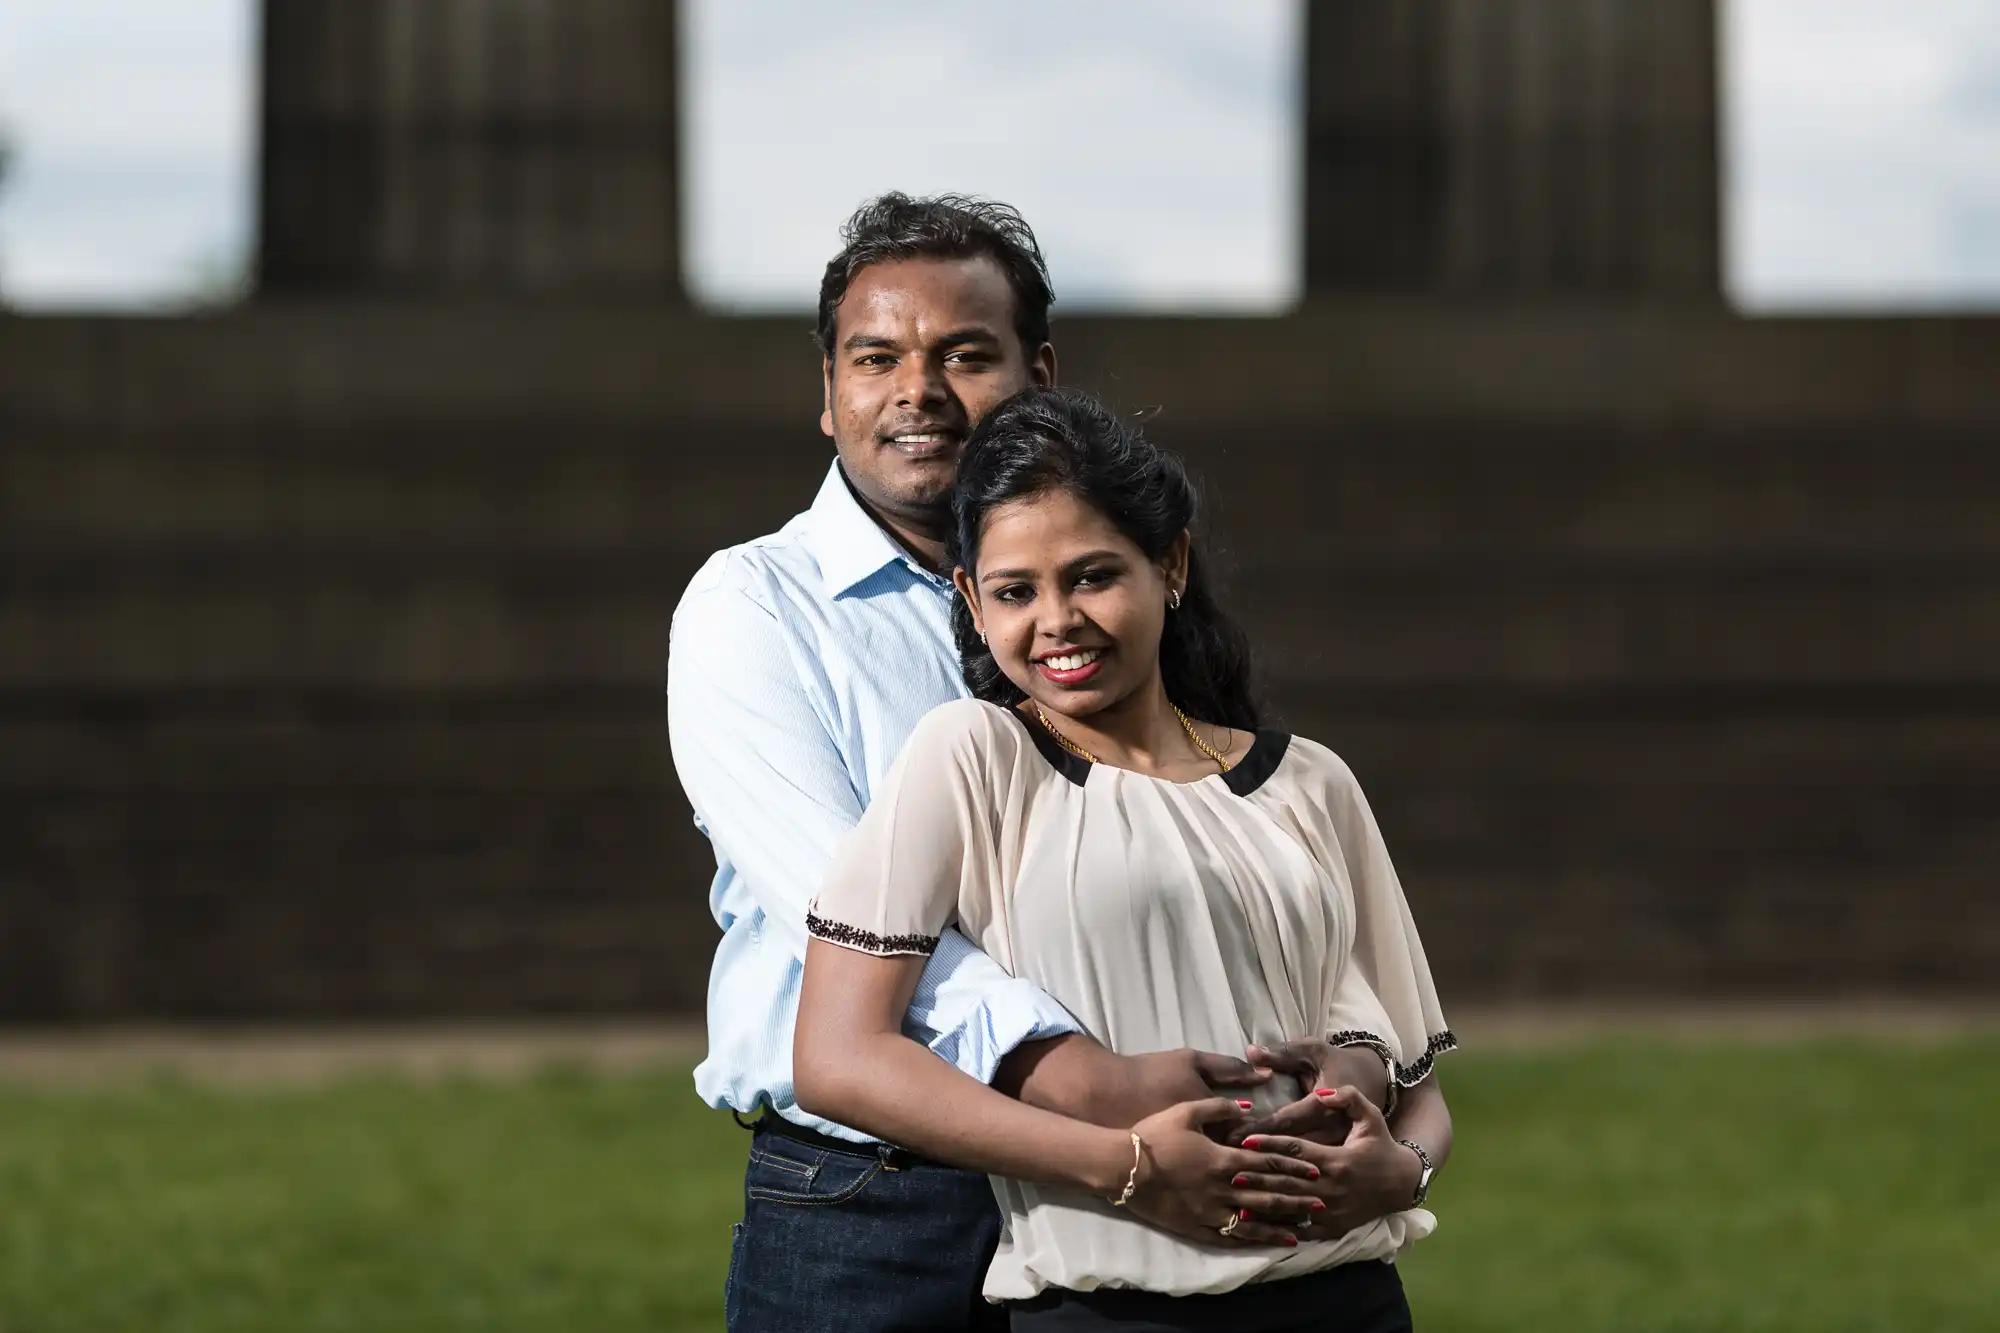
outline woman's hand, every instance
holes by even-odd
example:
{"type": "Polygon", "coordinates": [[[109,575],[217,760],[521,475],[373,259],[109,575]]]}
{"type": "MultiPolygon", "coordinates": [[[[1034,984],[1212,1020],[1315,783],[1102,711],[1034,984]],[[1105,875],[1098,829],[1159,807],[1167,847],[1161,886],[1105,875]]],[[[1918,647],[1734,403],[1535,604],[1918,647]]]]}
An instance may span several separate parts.
{"type": "Polygon", "coordinates": [[[1321,1168],[1294,1155],[1227,1147],[1210,1137],[1210,1130],[1224,1130],[1247,1117],[1247,1104],[1220,1097],[1183,1103],[1143,1119],[1132,1128],[1145,1144],[1134,1193],[1127,1207],[1137,1216],[1176,1235],[1212,1244],[1296,1246],[1295,1227],[1321,1214],[1328,1206],[1313,1194],[1321,1168]],[[1237,1219],[1229,1236],[1219,1229],[1237,1219]]]}
{"type": "MultiPolygon", "coordinates": [[[[1312,1215],[1309,1234],[1316,1238],[1333,1239],[1365,1223],[1411,1207],[1422,1167],[1413,1151],[1396,1142],[1378,1107],[1350,1085],[1319,1094],[1332,1108],[1347,1115],[1353,1125],[1343,1145],[1327,1146],[1291,1136],[1254,1135],[1244,1140],[1244,1146],[1284,1160],[1316,1166],[1320,1174],[1309,1187],[1325,1209],[1312,1215]]],[[[1297,1178],[1292,1172],[1251,1175],[1251,1188],[1291,1187],[1297,1178]]],[[[1296,1216],[1289,1208],[1281,1216],[1296,1216]]]]}

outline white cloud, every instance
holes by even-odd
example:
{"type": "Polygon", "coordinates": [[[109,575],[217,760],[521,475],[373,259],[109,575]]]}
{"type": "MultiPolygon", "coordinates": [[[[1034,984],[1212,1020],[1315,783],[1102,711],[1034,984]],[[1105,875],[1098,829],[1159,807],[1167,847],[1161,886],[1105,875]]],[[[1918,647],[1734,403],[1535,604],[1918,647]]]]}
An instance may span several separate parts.
{"type": "Polygon", "coordinates": [[[0,12],[0,124],[16,149],[8,178],[0,187],[0,289],[11,303],[30,308],[146,308],[185,301],[247,261],[254,196],[255,0],[12,0],[0,12]]]}
{"type": "Polygon", "coordinates": [[[1727,227],[1731,291],[1752,310],[1990,308],[2000,303],[2000,10],[1985,0],[1730,0],[1725,33],[1729,175],[1727,227]]]}
{"type": "Polygon", "coordinates": [[[1062,307],[1282,309],[1298,292],[1298,0],[1240,0],[1225,7],[1188,0],[1017,0],[1006,6],[954,10],[902,0],[857,10],[804,0],[687,0],[684,10],[686,245],[690,285],[701,298],[729,309],[810,309],[840,223],[861,200],[886,190],[974,192],[1018,205],[1043,241],[1062,307]]]}
{"type": "MultiPolygon", "coordinates": [[[[971,10],[892,0],[857,9],[811,0],[683,0],[687,256],[694,290],[729,308],[807,309],[843,217],[862,199],[888,188],[984,192],[1020,205],[1044,239],[1061,307],[1282,309],[1296,293],[1299,271],[1300,0],[1023,0],[971,10]]],[[[2000,3],[1981,0],[1725,0],[1730,285],[1750,309],[2000,307],[2000,3]]],[[[246,260],[253,233],[257,0],[0,0],[0,122],[18,149],[10,180],[0,187],[0,291],[24,306],[145,306],[174,302],[246,260]]]]}

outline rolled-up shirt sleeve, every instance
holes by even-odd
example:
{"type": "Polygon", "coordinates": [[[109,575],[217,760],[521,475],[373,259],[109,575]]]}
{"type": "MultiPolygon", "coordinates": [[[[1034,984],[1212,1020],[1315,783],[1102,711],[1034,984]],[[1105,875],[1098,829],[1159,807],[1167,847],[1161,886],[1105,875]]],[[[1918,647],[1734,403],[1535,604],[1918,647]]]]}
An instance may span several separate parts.
{"type": "MultiPolygon", "coordinates": [[[[676,610],[669,649],[668,702],[671,747],[677,772],[704,830],[764,914],[767,931],[797,959],[804,959],[807,913],[828,874],[837,846],[862,818],[862,804],[845,763],[808,691],[819,667],[773,613],[747,591],[720,580],[698,581],[676,610]]],[[[1080,1031],[1074,1019],[1041,989],[1011,976],[956,931],[941,929],[906,1019],[906,1031],[963,1071],[989,1083],[1005,1055],[1023,1042],[1080,1031]]]]}

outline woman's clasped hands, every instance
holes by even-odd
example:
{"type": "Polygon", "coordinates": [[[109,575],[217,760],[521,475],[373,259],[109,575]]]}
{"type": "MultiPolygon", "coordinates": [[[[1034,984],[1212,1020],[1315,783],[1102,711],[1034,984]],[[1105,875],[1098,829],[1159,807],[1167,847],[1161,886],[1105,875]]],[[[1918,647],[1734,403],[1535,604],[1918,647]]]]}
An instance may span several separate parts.
{"type": "Polygon", "coordinates": [[[1218,1097],[1182,1103],[1148,1117],[1132,1127],[1141,1142],[1133,1191],[1126,1205],[1136,1216],[1176,1235],[1212,1244],[1297,1246],[1300,1230],[1329,1207],[1315,1191],[1321,1168],[1300,1156],[1272,1149],[1228,1146],[1217,1140],[1251,1118],[1250,1102],[1218,1097]]]}
{"type": "Polygon", "coordinates": [[[1129,1207],[1135,1215],[1172,1233],[1213,1244],[1296,1246],[1301,1239],[1335,1239],[1357,1226],[1410,1206],[1420,1165],[1413,1154],[1394,1139],[1379,1108],[1352,1086],[1313,1093],[1352,1122],[1344,1143],[1329,1145],[1287,1135],[1253,1134],[1235,1148],[1216,1141],[1252,1119],[1248,1103],[1219,1098],[1183,1103],[1147,1118],[1133,1127],[1143,1143],[1129,1207]]]}
{"type": "MultiPolygon", "coordinates": [[[[1341,1143],[1330,1145],[1287,1135],[1253,1134],[1241,1141],[1244,1148],[1260,1152],[1264,1157],[1314,1167],[1308,1186],[1315,1201],[1323,1206],[1312,1214],[1306,1227],[1314,1238],[1332,1239],[1364,1224],[1412,1206],[1423,1165],[1414,1152],[1396,1139],[1380,1109],[1355,1087],[1316,1090],[1312,1095],[1324,1101],[1330,1111],[1345,1114],[1351,1125],[1341,1143]]],[[[1276,1173],[1250,1173],[1247,1186],[1268,1189],[1274,1182],[1290,1182],[1298,1178],[1292,1170],[1276,1173]]]]}

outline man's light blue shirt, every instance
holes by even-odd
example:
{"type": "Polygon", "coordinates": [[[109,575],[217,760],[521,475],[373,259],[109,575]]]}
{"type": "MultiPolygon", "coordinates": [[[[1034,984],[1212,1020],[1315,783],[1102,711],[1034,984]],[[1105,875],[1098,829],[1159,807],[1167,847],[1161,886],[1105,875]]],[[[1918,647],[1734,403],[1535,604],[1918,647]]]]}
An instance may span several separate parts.
{"type": "MultiPolygon", "coordinates": [[[[673,762],[718,860],[709,905],[723,933],[712,968],[707,1001],[708,1055],[695,1072],[697,1090],[709,1105],[748,1112],[763,1104],[795,1123],[855,1141],[868,1137],[804,1113],[793,1102],[792,1045],[806,937],[804,921],[840,839],[859,819],[919,719],[935,706],[966,694],[950,629],[952,585],[908,556],[863,510],[835,463],[811,506],[774,534],[718,552],[698,571],[674,613],[668,669],[668,698],[673,762]]],[[[1023,1042],[1081,1030],[1062,1007],[1036,987],[1011,977],[955,930],[947,930],[921,976],[904,1030],[971,1076],[989,1083],[1004,1055],[1023,1042]]]]}

